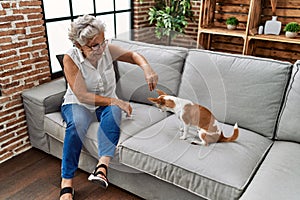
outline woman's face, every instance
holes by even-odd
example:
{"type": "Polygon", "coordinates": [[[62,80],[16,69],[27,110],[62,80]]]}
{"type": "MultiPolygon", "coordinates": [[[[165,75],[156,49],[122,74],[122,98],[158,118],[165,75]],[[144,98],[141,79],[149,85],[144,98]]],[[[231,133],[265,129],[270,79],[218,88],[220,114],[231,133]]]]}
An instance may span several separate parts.
{"type": "Polygon", "coordinates": [[[86,45],[82,46],[82,49],[85,56],[90,59],[99,59],[101,58],[104,51],[107,45],[107,41],[104,36],[104,34],[105,33],[101,32],[88,42],[86,45]]]}

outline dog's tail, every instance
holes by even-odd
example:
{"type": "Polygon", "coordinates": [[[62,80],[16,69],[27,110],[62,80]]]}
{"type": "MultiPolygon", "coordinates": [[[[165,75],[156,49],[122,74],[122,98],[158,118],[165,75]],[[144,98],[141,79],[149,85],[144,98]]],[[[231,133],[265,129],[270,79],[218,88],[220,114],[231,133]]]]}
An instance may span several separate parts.
{"type": "Polygon", "coordinates": [[[234,130],[232,136],[227,138],[227,137],[224,136],[223,132],[222,130],[218,141],[219,142],[231,142],[235,141],[238,137],[239,133],[239,129],[237,123],[235,123],[234,128],[234,130]]]}

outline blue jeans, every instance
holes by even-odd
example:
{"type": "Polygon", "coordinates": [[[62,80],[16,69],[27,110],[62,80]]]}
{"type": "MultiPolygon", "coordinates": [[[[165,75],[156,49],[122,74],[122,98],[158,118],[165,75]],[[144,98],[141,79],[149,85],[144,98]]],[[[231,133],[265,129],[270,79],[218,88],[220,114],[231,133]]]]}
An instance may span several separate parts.
{"type": "Polygon", "coordinates": [[[83,106],[76,104],[68,104],[61,107],[62,116],[67,125],[65,135],[63,148],[62,163],[62,170],[61,174],[62,178],[70,179],[74,177],[75,172],[78,167],[79,158],[82,146],[84,140],[88,129],[93,120],[95,113],[100,123],[97,134],[98,144],[98,157],[106,156],[113,157],[115,152],[116,146],[118,142],[120,134],[121,110],[118,106],[102,106],[97,108],[95,112],[92,112],[83,106]]]}

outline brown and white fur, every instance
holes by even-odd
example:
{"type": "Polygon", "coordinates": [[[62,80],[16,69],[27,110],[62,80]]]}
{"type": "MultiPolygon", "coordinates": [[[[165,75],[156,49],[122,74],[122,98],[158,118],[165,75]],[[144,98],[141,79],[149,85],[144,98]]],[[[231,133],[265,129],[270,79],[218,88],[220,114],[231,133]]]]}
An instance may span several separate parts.
{"type": "Polygon", "coordinates": [[[175,113],[182,122],[183,126],[183,134],[179,139],[185,140],[191,126],[197,128],[198,135],[201,141],[197,141],[191,142],[196,144],[207,145],[212,143],[223,142],[231,142],[235,141],[238,137],[239,131],[237,123],[235,124],[234,129],[232,136],[228,138],[224,136],[223,132],[218,125],[218,122],[212,113],[206,108],[200,105],[194,103],[189,100],[184,99],[173,96],[168,95],[164,92],[157,89],[159,96],[158,98],[148,98],[148,100],[154,103],[159,108],[163,111],[169,111],[175,113]]]}

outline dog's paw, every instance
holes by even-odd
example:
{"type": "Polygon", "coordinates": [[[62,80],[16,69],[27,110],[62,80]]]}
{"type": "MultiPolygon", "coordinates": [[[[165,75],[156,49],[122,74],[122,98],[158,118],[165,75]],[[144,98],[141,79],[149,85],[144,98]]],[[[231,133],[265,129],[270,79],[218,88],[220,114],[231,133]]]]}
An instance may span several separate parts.
{"type": "Polygon", "coordinates": [[[190,142],[192,143],[190,144],[195,145],[201,145],[201,142],[195,140],[190,142]]]}
{"type": "Polygon", "coordinates": [[[206,143],[202,141],[196,140],[194,140],[190,142],[192,143],[190,144],[195,145],[201,145],[206,146],[206,143]]]}
{"type": "Polygon", "coordinates": [[[184,132],[184,128],[180,128],[179,130],[180,132],[184,132]]]}
{"type": "Polygon", "coordinates": [[[185,140],[186,138],[186,136],[181,136],[180,138],[181,140],[185,140]]]}

